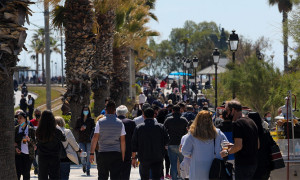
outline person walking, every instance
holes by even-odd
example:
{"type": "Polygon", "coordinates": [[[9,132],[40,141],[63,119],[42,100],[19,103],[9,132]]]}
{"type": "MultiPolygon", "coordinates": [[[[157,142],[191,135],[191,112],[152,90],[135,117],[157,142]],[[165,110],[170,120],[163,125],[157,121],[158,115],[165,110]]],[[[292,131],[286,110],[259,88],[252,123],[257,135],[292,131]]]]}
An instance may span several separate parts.
{"type": "Polygon", "coordinates": [[[147,96],[143,93],[145,92],[141,91],[139,97],[138,95],[139,103],[141,106],[147,101],[147,96]]]}
{"type": "Polygon", "coordinates": [[[256,125],[255,125],[254,121],[247,117],[243,117],[242,112],[242,105],[237,101],[233,100],[226,103],[225,108],[228,113],[227,117],[234,122],[232,123],[233,127],[233,133],[234,145],[230,148],[228,150],[224,150],[220,152],[221,156],[224,157],[228,156],[228,154],[234,154],[235,160],[235,180],[248,180],[252,179],[256,170],[257,166],[257,157],[259,146],[258,130],[256,125]]]}
{"type": "Polygon", "coordinates": [[[136,127],[136,125],[134,121],[126,118],[126,115],[128,111],[127,107],[123,105],[120,105],[116,110],[117,117],[122,121],[125,127],[126,135],[125,134],[126,145],[126,149],[124,161],[122,164],[122,167],[120,179],[124,180],[128,180],[130,179],[131,165],[131,155],[132,151],[131,144],[133,134],[136,127]]]}
{"type": "Polygon", "coordinates": [[[83,171],[88,176],[90,176],[90,170],[91,164],[89,160],[90,155],[91,143],[91,135],[95,126],[95,123],[91,116],[91,113],[89,107],[86,105],[82,108],[81,117],[77,119],[75,129],[78,132],[79,136],[78,140],[80,148],[81,149],[85,152],[87,153],[87,157],[81,157],[81,159],[83,171]]]}
{"type": "Polygon", "coordinates": [[[20,180],[21,175],[23,176],[23,180],[29,180],[30,178],[30,171],[32,162],[34,158],[34,149],[36,148],[35,141],[35,132],[33,128],[32,127],[28,125],[27,118],[27,114],[22,111],[21,111],[17,114],[18,118],[18,124],[15,128],[15,149],[16,153],[15,158],[15,162],[18,180],[20,180]]]}
{"type": "MultiPolygon", "coordinates": [[[[149,108],[152,106],[148,103],[144,103],[142,107],[142,115],[139,116],[133,119],[133,121],[134,121],[136,125],[138,125],[145,122],[143,121],[145,120],[143,114],[145,109],[149,108]]],[[[157,122],[157,121],[154,117],[154,121],[157,122]]]]}
{"type": "Polygon", "coordinates": [[[187,105],[186,108],[187,111],[182,114],[182,117],[186,118],[188,121],[193,121],[195,119],[196,115],[194,112],[194,109],[192,105],[187,105]]]}
{"type": "Polygon", "coordinates": [[[73,134],[71,130],[65,128],[65,122],[63,118],[59,116],[55,116],[55,120],[57,125],[59,126],[63,133],[66,137],[66,141],[61,143],[64,145],[63,146],[64,149],[65,147],[67,157],[60,159],[60,180],[68,180],[69,178],[70,170],[70,166],[72,162],[76,164],[77,165],[79,165],[78,155],[77,153],[81,152],[81,149],[79,147],[78,143],[77,143],[73,134]]]}
{"type": "Polygon", "coordinates": [[[60,179],[60,158],[62,145],[62,141],[66,141],[66,139],[62,132],[56,126],[55,118],[54,117],[51,111],[47,110],[43,111],[39,125],[36,131],[37,146],[39,170],[38,176],[39,180],[54,179],[52,180],[60,179]]]}
{"type": "Polygon", "coordinates": [[[28,104],[27,102],[28,112],[29,120],[32,120],[33,118],[33,117],[32,114],[33,116],[34,106],[35,101],[34,98],[30,95],[28,95],[28,104]]]}
{"type": "Polygon", "coordinates": [[[222,150],[221,143],[223,140],[227,141],[226,136],[218,129],[214,125],[212,119],[212,113],[208,111],[203,110],[198,113],[190,128],[190,132],[183,142],[182,150],[182,154],[186,157],[190,158],[191,161],[190,164],[189,180],[195,180],[199,179],[204,180],[209,180],[209,173],[212,162],[215,157],[221,159],[219,152],[222,150]]]}
{"type": "Polygon", "coordinates": [[[152,180],[159,180],[161,176],[161,172],[163,164],[165,149],[168,143],[169,139],[166,129],[163,125],[154,121],[154,111],[151,107],[144,110],[143,116],[145,117],[145,122],[137,126],[134,132],[132,139],[132,164],[134,168],[137,167],[137,158],[140,162],[140,170],[141,180],[148,180],[150,175],[150,169],[152,173],[152,180]]]}
{"type": "MultiPolygon", "coordinates": [[[[30,122],[33,126],[35,130],[37,129],[39,122],[41,118],[41,111],[39,109],[35,109],[34,112],[34,114],[35,118],[31,120],[30,121],[30,122]]],[[[33,161],[34,170],[34,174],[38,174],[38,167],[36,155],[37,155],[37,150],[35,150],[35,157],[33,161]]]]}
{"type": "Polygon", "coordinates": [[[97,140],[99,144],[99,152],[97,155],[99,156],[97,164],[98,174],[98,180],[107,180],[110,175],[110,180],[119,180],[121,172],[122,162],[124,162],[126,145],[125,142],[125,136],[126,134],[124,125],[121,120],[117,118],[115,114],[116,108],[115,102],[110,100],[106,106],[106,113],[105,117],[101,119],[97,122],[92,140],[90,158],[91,164],[94,160],[94,156],[97,140]]]}
{"type": "Polygon", "coordinates": [[[248,117],[252,119],[255,123],[258,129],[258,134],[260,142],[260,147],[258,151],[258,155],[257,157],[258,161],[256,170],[254,174],[254,179],[267,180],[269,179],[271,171],[271,159],[270,154],[272,153],[270,147],[276,144],[276,143],[273,139],[268,130],[263,128],[263,124],[262,123],[263,121],[260,116],[259,113],[255,112],[249,112],[248,117]]]}
{"type": "Polygon", "coordinates": [[[27,102],[25,97],[24,94],[21,94],[20,105],[20,109],[24,111],[26,114],[27,110],[27,102]]]}
{"type": "Polygon", "coordinates": [[[168,117],[164,123],[164,127],[165,127],[169,135],[170,139],[168,146],[168,153],[170,161],[171,167],[171,174],[172,180],[177,180],[178,171],[177,166],[178,159],[180,163],[181,163],[183,159],[183,155],[179,152],[179,147],[182,136],[183,136],[187,133],[187,129],[186,129],[188,122],[185,117],[181,117],[180,108],[180,106],[176,105],[175,105],[172,110],[172,116],[168,117]]]}

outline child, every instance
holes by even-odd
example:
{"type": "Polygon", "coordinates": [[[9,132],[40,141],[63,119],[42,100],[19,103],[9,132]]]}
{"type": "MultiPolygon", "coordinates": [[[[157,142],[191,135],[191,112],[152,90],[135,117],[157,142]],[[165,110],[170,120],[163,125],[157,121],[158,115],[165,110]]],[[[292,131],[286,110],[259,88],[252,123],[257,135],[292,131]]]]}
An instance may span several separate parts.
{"type": "MultiPolygon", "coordinates": [[[[180,174],[183,179],[188,180],[189,178],[190,161],[190,158],[186,157],[184,157],[184,158],[180,165],[180,174]]],[[[182,147],[187,136],[189,132],[187,134],[182,137],[179,149],[180,153],[181,151],[182,147]]],[[[190,127],[193,122],[194,121],[189,121],[187,126],[187,130],[189,131],[190,127]]]]}

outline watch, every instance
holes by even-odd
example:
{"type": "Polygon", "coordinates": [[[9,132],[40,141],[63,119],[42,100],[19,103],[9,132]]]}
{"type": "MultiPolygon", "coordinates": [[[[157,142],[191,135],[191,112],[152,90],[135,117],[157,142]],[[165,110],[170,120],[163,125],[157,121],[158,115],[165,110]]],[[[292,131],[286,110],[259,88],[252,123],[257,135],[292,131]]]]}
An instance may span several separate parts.
{"type": "Polygon", "coordinates": [[[229,155],[229,153],[227,149],[225,154],[228,155],[229,155]]]}
{"type": "Polygon", "coordinates": [[[133,157],[130,159],[137,159],[137,157],[133,157]]]}
{"type": "Polygon", "coordinates": [[[90,155],[94,155],[94,153],[90,153],[90,155]]]}

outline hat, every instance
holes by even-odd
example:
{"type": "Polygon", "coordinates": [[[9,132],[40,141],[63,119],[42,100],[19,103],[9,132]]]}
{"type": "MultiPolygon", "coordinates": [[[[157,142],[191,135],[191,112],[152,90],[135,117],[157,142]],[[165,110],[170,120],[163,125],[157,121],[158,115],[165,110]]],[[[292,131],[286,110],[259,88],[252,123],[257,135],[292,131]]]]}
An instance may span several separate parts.
{"type": "Polygon", "coordinates": [[[19,117],[19,115],[24,117],[26,119],[27,118],[27,114],[25,112],[21,111],[20,111],[15,115],[18,115],[19,117]]]}
{"type": "Polygon", "coordinates": [[[142,107],[142,111],[144,111],[148,108],[151,108],[151,105],[148,103],[144,103],[142,107]]]}

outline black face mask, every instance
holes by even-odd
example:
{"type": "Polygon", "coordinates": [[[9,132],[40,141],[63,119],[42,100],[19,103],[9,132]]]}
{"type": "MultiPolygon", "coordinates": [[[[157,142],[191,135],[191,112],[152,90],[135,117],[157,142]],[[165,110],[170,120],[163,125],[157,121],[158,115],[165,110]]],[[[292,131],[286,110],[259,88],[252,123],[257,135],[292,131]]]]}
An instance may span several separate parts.
{"type": "Polygon", "coordinates": [[[227,119],[231,120],[232,122],[233,118],[233,114],[232,116],[230,111],[230,114],[227,115],[227,119]]]}
{"type": "Polygon", "coordinates": [[[36,119],[39,119],[41,116],[42,115],[35,115],[36,119]]]}

